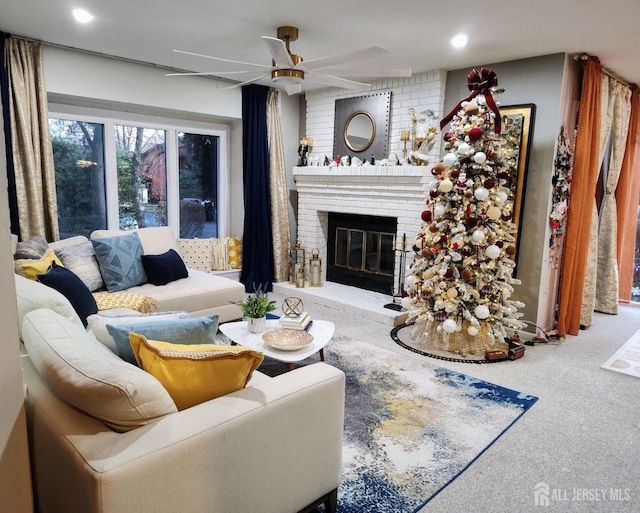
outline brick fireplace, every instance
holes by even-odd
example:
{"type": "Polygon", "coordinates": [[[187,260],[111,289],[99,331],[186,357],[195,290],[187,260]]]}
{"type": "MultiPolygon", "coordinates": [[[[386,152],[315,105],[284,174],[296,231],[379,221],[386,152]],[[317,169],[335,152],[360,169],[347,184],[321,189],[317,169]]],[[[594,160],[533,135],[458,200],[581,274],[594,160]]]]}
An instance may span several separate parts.
{"type": "MultiPolygon", "coordinates": [[[[397,221],[396,246],[399,250],[404,236],[406,234],[407,249],[411,251],[411,246],[419,230],[421,222],[420,214],[425,209],[425,191],[424,182],[431,167],[425,166],[378,166],[340,167],[309,166],[293,168],[293,175],[297,186],[298,200],[298,217],[297,234],[300,244],[310,253],[313,248],[318,248],[323,262],[327,262],[328,222],[329,212],[360,215],[394,217],[397,221]]],[[[397,284],[400,262],[400,253],[396,251],[394,279],[397,284]]],[[[326,266],[323,266],[323,282],[326,281],[326,266]]]]}

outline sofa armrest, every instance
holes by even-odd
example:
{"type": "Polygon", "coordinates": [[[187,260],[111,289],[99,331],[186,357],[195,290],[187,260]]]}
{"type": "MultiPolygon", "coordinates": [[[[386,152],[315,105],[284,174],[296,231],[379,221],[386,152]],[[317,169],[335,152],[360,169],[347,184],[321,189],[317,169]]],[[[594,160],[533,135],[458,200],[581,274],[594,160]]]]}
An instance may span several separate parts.
{"type": "Polygon", "coordinates": [[[340,480],[341,466],[345,378],[341,371],[325,364],[319,363],[298,369],[272,379],[262,380],[244,389],[165,417],[154,423],[126,433],[115,434],[87,415],[83,422],[71,422],[64,416],[70,413],[30,387],[29,422],[39,505],[48,505],[52,509],[41,508],[41,513],[63,509],[68,513],[114,513],[124,511],[163,513],[199,513],[205,510],[243,513],[254,511],[278,513],[295,512],[337,487],[340,480]]]}

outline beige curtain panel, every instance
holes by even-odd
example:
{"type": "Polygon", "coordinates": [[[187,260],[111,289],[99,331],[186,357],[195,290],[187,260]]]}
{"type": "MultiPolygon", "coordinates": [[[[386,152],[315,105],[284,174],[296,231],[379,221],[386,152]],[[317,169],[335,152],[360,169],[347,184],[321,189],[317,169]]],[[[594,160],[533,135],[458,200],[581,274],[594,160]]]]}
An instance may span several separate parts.
{"type": "Polygon", "coordinates": [[[629,88],[603,73],[602,85],[601,117],[598,166],[601,170],[607,147],[611,141],[611,155],[603,178],[605,190],[603,199],[599,212],[594,199],[587,268],[583,293],[580,324],[585,327],[591,326],[594,310],[613,314],[617,313],[618,290],[617,251],[617,232],[616,207],[614,195],[620,173],[626,142],[629,121],[631,92],[629,88]]]}
{"type": "Polygon", "coordinates": [[[611,129],[612,143],[608,171],[600,217],[599,241],[598,246],[596,294],[595,301],[595,310],[611,314],[617,314],[618,310],[619,286],[617,260],[617,208],[615,194],[619,179],[626,147],[631,109],[631,89],[617,81],[613,81],[611,90],[614,101],[613,114],[611,129]]]}
{"type": "Polygon", "coordinates": [[[270,186],[272,217],[272,232],[274,263],[274,277],[276,282],[288,281],[288,253],[291,246],[290,239],[288,200],[286,178],[286,171],[278,102],[278,91],[271,88],[267,101],[267,123],[270,165],[270,186]]]}
{"type": "Polygon", "coordinates": [[[24,240],[40,234],[50,242],[59,239],[53,154],[48,125],[48,106],[44,78],[42,48],[42,44],[9,37],[5,46],[8,80],[11,132],[20,232],[20,237],[24,240]]]}

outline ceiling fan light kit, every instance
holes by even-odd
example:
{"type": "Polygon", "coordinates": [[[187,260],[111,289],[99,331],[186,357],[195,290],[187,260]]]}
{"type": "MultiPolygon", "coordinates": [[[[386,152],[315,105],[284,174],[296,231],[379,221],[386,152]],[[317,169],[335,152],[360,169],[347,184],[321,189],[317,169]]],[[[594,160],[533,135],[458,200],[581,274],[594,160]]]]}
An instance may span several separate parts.
{"type": "MultiPolygon", "coordinates": [[[[261,36],[272,57],[272,67],[176,50],[178,52],[224,62],[253,67],[261,67],[264,71],[248,71],[248,73],[262,73],[255,78],[246,80],[230,87],[237,87],[269,77],[263,72],[271,69],[271,83],[284,87],[289,95],[297,94],[302,92],[304,82],[312,82],[329,86],[360,91],[371,90],[371,84],[352,80],[342,77],[406,77],[411,76],[411,69],[374,69],[369,71],[358,68],[351,69],[340,66],[357,61],[387,55],[388,51],[377,46],[373,46],[328,57],[314,59],[304,62],[301,56],[291,53],[290,42],[298,40],[298,28],[289,26],[282,26],[277,29],[277,38],[269,36],[261,36]]],[[[190,72],[183,75],[204,75],[215,76],[217,72],[206,72],[198,73],[190,72]]],[[[237,72],[220,72],[220,75],[231,74],[237,72]]]]}

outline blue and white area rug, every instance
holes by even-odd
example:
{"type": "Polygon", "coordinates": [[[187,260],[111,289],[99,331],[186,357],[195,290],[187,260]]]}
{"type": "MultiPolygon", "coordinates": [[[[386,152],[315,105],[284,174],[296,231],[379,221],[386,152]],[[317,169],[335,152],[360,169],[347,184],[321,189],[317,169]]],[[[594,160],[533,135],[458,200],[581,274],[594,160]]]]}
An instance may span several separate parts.
{"type": "MultiPolygon", "coordinates": [[[[343,476],[338,495],[338,513],[410,513],[418,510],[463,471],[536,402],[537,398],[433,365],[421,356],[400,354],[343,336],[335,336],[325,349],[326,362],[343,370],[347,376],[343,460],[343,476]]],[[[286,365],[266,358],[260,371],[273,375],[286,371],[286,365]]],[[[301,365],[316,362],[317,358],[308,358],[301,365]]]]}
{"type": "Polygon", "coordinates": [[[422,357],[405,356],[355,340],[336,337],[325,350],[328,362],[343,370],[347,375],[346,412],[343,457],[343,480],[339,489],[338,513],[410,513],[419,509],[465,469],[536,402],[537,398],[427,363],[422,357]]]}

